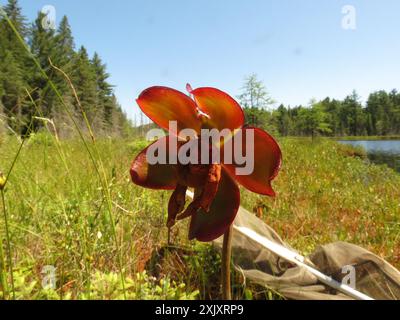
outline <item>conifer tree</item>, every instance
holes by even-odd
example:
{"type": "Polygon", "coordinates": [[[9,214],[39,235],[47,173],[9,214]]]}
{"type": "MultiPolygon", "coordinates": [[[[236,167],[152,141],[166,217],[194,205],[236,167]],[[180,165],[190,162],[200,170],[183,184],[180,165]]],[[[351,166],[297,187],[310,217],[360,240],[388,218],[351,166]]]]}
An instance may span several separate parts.
{"type": "MultiPolygon", "coordinates": [[[[44,70],[51,80],[55,80],[56,71],[51,68],[49,59],[53,60],[56,54],[55,49],[55,31],[49,28],[44,28],[42,22],[46,15],[39,11],[36,21],[32,24],[30,32],[30,48],[32,53],[39,62],[42,69],[44,70]]],[[[46,117],[51,117],[56,112],[55,105],[58,101],[56,95],[46,78],[42,74],[31,59],[30,70],[30,78],[29,84],[33,91],[32,95],[38,106],[40,107],[42,115],[46,117]]],[[[35,111],[31,107],[32,112],[35,111]]]]}
{"type": "Polygon", "coordinates": [[[64,67],[69,64],[70,64],[75,54],[74,50],[75,46],[74,40],[69,22],[67,17],[63,16],[59,26],[55,40],[56,51],[57,55],[54,62],[58,65],[56,66],[64,67]]]}
{"type": "Polygon", "coordinates": [[[109,75],[106,70],[106,65],[102,63],[101,59],[97,53],[95,53],[91,62],[95,74],[96,84],[96,104],[98,108],[103,110],[104,126],[109,129],[112,125],[113,119],[113,110],[116,108],[115,99],[112,94],[112,87],[107,81],[109,75]]]}
{"type": "MultiPolygon", "coordinates": [[[[0,22],[0,39],[1,43],[0,48],[0,93],[1,103],[4,109],[4,112],[8,119],[9,126],[18,133],[22,133],[24,125],[23,118],[26,112],[25,103],[25,89],[27,85],[25,74],[27,69],[27,54],[24,47],[19,41],[13,30],[10,27],[5,18],[1,15],[0,22]]],[[[26,18],[22,15],[22,11],[18,4],[17,0],[8,0],[7,4],[4,8],[4,13],[11,21],[16,29],[24,39],[27,35],[26,18]]]]}
{"type": "Polygon", "coordinates": [[[64,75],[51,66],[49,59],[58,68],[65,72],[71,80],[79,98],[83,110],[86,114],[94,131],[98,133],[107,133],[112,130],[112,134],[119,134],[123,131],[122,127],[130,125],[121,109],[113,92],[113,88],[108,81],[109,75],[103,62],[97,52],[90,60],[86,49],[82,47],[76,52],[71,28],[67,16],[63,17],[56,31],[43,24],[46,17],[41,11],[29,29],[17,0],[8,0],[7,5],[2,8],[0,19],[0,111],[5,115],[1,117],[8,119],[7,126],[21,134],[25,134],[27,126],[31,121],[35,124],[34,129],[39,130],[44,123],[32,120],[38,106],[41,115],[56,120],[56,124],[60,128],[59,136],[65,136],[66,128],[71,127],[72,118],[65,111],[64,105],[71,111],[73,116],[84,126],[81,111],[68,82],[64,75]],[[29,45],[30,52],[21,44],[16,35],[5,19],[5,14],[10,19],[16,30],[29,45]],[[47,77],[51,80],[61,94],[62,102],[51,87],[47,77]],[[47,76],[43,75],[34,62],[32,56],[37,60],[47,76]],[[26,90],[33,97],[34,103],[31,102],[26,90]]]}
{"type": "MultiPolygon", "coordinates": [[[[101,116],[96,108],[96,76],[90,61],[86,48],[82,46],[75,57],[73,79],[74,85],[82,107],[92,125],[98,124],[99,120],[98,116],[101,116]]],[[[80,112],[77,102],[73,102],[78,113],[80,112]]]]}
{"type": "MultiPolygon", "coordinates": [[[[74,63],[76,54],[74,50],[75,46],[71,28],[68,21],[68,17],[64,16],[61,21],[54,39],[54,54],[52,62],[56,67],[60,69],[68,75],[72,74],[74,70],[74,63]]],[[[53,81],[57,88],[63,95],[63,99],[66,104],[71,105],[74,99],[71,90],[70,86],[63,74],[57,71],[53,75],[53,81]]],[[[67,118],[65,111],[59,101],[57,99],[53,108],[55,112],[53,117],[65,119],[67,118]]]]}
{"type": "Polygon", "coordinates": [[[4,55],[0,68],[2,93],[2,104],[4,107],[4,112],[8,119],[9,126],[15,131],[22,134],[23,123],[23,102],[22,100],[24,87],[23,72],[12,52],[7,50],[4,55]]]}

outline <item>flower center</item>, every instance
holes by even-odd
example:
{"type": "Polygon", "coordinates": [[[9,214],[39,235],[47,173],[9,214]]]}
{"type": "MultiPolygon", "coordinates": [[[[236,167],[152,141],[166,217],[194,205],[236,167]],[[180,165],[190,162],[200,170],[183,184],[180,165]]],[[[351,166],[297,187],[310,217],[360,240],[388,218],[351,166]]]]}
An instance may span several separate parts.
{"type": "Polygon", "coordinates": [[[191,216],[201,209],[208,213],[216,195],[221,177],[221,164],[215,164],[204,165],[200,164],[189,164],[187,165],[178,165],[178,184],[169,201],[168,210],[168,220],[167,225],[169,228],[173,226],[177,220],[181,220],[191,216]],[[194,199],[184,211],[186,192],[188,187],[194,188],[194,199]]]}
{"type": "Polygon", "coordinates": [[[178,164],[178,183],[187,186],[187,187],[198,188],[202,187],[206,182],[209,170],[210,170],[210,165],[194,164],[182,165],[178,164]]]}

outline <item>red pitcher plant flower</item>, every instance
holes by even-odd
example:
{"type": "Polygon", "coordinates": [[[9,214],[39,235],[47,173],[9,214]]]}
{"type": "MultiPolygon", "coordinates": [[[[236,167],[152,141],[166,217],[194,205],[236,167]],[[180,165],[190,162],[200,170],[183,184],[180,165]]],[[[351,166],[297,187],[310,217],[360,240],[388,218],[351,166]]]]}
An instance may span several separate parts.
{"type": "Polygon", "coordinates": [[[199,88],[194,90],[188,85],[189,95],[167,87],[151,87],[142,92],[137,100],[138,105],[145,114],[160,127],[168,131],[169,135],[160,138],[140,153],[133,162],[130,171],[133,182],[140,186],[152,189],[174,190],[168,204],[168,227],[172,227],[176,221],[190,217],[189,240],[195,239],[205,242],[211,241],[223,235],[233,223],[240,205],[239,185],[253,192],[263,195],[275,196],[270,182],[276,177],[281,165],[281,150],[275,139],[262,129],[246,126],[243,110],[235,100],[224,92],[214,88],[199,88]],[[194,188],[194,199],[185,209],[187,188],[194,188]],[[210,141],[210,135],[203,139],[205,130],[225,133],[210,141]],[[243,170],[243,159],[251,159],[250,170],[243,170]],[[154,162],[151,156],[164,157],[164,161],[154,162]],[[188,128],[195,136],[188,140],[188,128]]]}

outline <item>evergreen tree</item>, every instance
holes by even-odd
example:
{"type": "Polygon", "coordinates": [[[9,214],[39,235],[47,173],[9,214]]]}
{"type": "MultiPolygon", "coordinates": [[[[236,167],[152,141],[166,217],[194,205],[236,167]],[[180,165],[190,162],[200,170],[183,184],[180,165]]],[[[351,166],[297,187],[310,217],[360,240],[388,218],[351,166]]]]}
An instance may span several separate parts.
{"type": "Polygon", "coordinates": [[[47,72],[51,70],[49,62],[49,58],[53,60],[56,55],[56,49],[55,33],[53,29],[47,28],[43,28],[42,22],[46,15],[40,12],[37,17],[31,28],[31,39],[30,43],[31,51],[38,59],[42,68],[47,72]]]}
{"type": "Polygon", "coordinates": [[[33,24],[28,29],[25,18],[16,0],[9,0],[0,18],[0,110],[8,120],[8,126],[20,134],[25,134],[28,123],[33,122],[37,131],[44,123],[37,121],[32,121],[38,106],[41,115],[56,120],[56,124],[60,129],[59,136],[65,136],[66,128],[70,127],[72,121],[69,114],[65,112],[64,104],[66,105],[83,128],[82,109],[86,114],[94,131],[101,133],[104,129],[108,131],[113,130],[112,134],[121,134],[129,124],[116,99],[112,87],[108,82],[109,75],[103,62],[97,52],[90,61],[86,48],[82,47],[76,53],[72,32],[67,17],[63,16],[57,31],[42,25],[46,17],[44,13],[39,13],[33,24]],[[71,80],[81,103],[82,111],[78,104],[67,80],[62,73],[52,67],[49,60],[58,68],[67,74],[71,80]],[[3,15],[9,17],[16,30],[29,44],[30,52],[22,45],[3,15]],[[47,77],[53,82],[62,98],[62,103],[51,87],[47,77]],[[34,62],[32,56],[36,59],[47,76],[43,75],[34,62]],[[26,90],[28,90],[35,103],[31,102],[26,90]]]}
{"type": "Polygon", "coordinates": [[[289,135],[290,127],[291,127],[290,123],[289,110],[285,108],[283,104],[281,104],[278,108],[275,113],[276,123],[277,128],[280,135],[285,136],[289,135]]]}
{"type": "MultiPolygon", "coordinates": [[[[26,19],[22,14],[22,10],[20,6],[19,5],[17,0],[8,0],[7,4],[4,8],[4,10],[9,19],[12,21],[14,26],[21,35],[21,36],[26,37],[27,35],[26,19]]],[[[10,40],[14,39],[10,37],[9,40],[10,40]]]]}
{"type": "Polygon", "coordinates": [[[365,119],[361,103],[359,101],[359,97],[355,90],[351,95],[347,96],[343,102],[342,106],[345,114],[347,118],[347,125],[349,129],[349,134],[355,136],[359,135],[363,135],[366,133],[365,130],[366,119],[365,119]]]}
{"type": "MultiPolygon", "coordinates": [[[[56,55],[55,46],[55,34],[54,30],[48,28],[44,28],[42,22],[46,15],[39,11],[37,18],[30,28],[30,48],[32,53],[38,61],[41,67],[52,81],[54,81],[57,74],[55,70],[51,67],[49,59],[53,60],[56,55]]],[[[55,93],[51,87],[48,81],[37,68],[31,59],[30,70],[30,74],[31,76],[29,80],[30,88],[34,89],[32,95],[37,105],[41,110],[42,115],[46,117],[51,117],[58,111],[55,107],[58,102],[58,99],[55,93]]],[[[30,108],[34,112],[34,107],[30,108]]]]}
{"type": "MultiPolygon", "coordinates": [[[[102,112],[96,109],[97,86],[96,81],[96,75],[94,69],[91,64],[86,48],[82,46],[75,57],[74,65],[73,82],[75,88],[83,110],[86,114],[89,120],[92,125],[99,122],[102,112]]],[[[80,113],[79,107],[76,101],[74,103],[76,110],[80,113]]]]}
{"type": "MultiPolygon", "coordinates": [[[[2,107],[5,114],[8,118],[10,127],[17,132],[22,133],[24,124],[23,118],[26,111],[25,104],[25,88],[27,88],[27,84],[25,75],[27,68],[26,66],[28,57],[24,47],[22,45],[4,17],[2,16],[0,20],[0,68],[1,72],[0,81],[0,95],[2,107]]],[[[4,13],[13,24],[15,28],[24,39],[27,35],[26,18],[22,15],[22,11],[18,4],[17,0],[9,0],[7,4],[4,8],[4,13]]]]}
{"type": "Polygon", "coordinates": [[[371,124],[372,130],[374,135],[385,135],[394,133],[398,133],[398,122],[396,122],[398,114],[397,115],[395,104],[396,103],[393,99],[393,94],[391,97],[386,91],[379,91],[371,94],[368,99],[367,103],[366,112],[370,115],[371,119],[371,124]]]}
{"type": "Polygon", "coordinates": [[[98,108],[103,110],[104,123],[109,129],[112,125],[113,121],[113,111],[116,107],[115,101],[112,93],[112,87],[107,81],[109,75],[106,70],[106,65],[102,63],[101,59],[96,52],[91,62],[95,74],[96,86],[96,104],[98,108]]]}
{"type": "Polygon", "coordinates": [[[300,108],[298,116],[299,120],[298,121],[299,127],[303,134],[310,136],[313,138],[318,134],[328,134],[332,132],[327,121],[327,115],[324,110],[322,102],[317,103],[316,101],[312,101],[310,108],[300,108]]]}
{"type": "Polygon", "coordinates": [[[2,97],[1,103],[4,108],[4,112],[8,119],[9,125],[14,131],[21,133],[24,124],[23,113],[23,94],[24,88],[23,71],[20,67],[12,52],[7,50],[0,66],[2,97]]]}
{"type": "Polygon", "coordinates": [[[69,22],[67,17],[63,16],[59,26],[55,40],[56,52],[57,54],[54,61],[59,67],[64,67],[71,63],[72,59],[74,58],[75,52],[74,53],[75,45],[74,40],[69,22]]]}
{"type": "MultiPolygon", "coordinates": [[[[53,40],[54,44],[54,51],[52,61],[54,65],[68,75],[73,75],[75,64],[74,66],[76,54],[74,50],[75,46],[71,28],[68,21],[68,17],[64,16],[61,21],[53,40]]],[[[66,104],[71,105],[74,99],[69,83],[63,74],[58,71],[52,70],[52,78],[53,82],[57,88],[63,95],[63,99],[66,104]]],[[[56,99],[53,107],[54,113],[54,117],[65,119],[67,116],[63,107],[58,99],[56,99]]]]}

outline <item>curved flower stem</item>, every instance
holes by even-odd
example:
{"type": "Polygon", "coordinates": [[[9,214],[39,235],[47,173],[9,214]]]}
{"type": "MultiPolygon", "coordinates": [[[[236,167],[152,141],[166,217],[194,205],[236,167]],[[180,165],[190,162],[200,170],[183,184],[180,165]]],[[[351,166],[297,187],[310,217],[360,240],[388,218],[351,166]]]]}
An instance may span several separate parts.
{"type": "Polygon", "coordinates": [[[231,265],[231,249],[232,235],[233,227],[232,224],[224,235],[223,239],[222,256],[221,276],[222,280],[222,300],[232,300],[231,289],[230,267],[231,265]]]}
{"type": "Polygon", "coordinates": [[[4,191],[5,190],[1,190],[1,196],[2,200],[4,217],[5,227],[6,236],[7,254],[9,267],[11,280],[11,287],[13,295],[13,299],[15,300],[15,290],[14,285],[13,268],[12,259],[11,248],[9,232],[8,219],[5,202],[4,191]]]}

